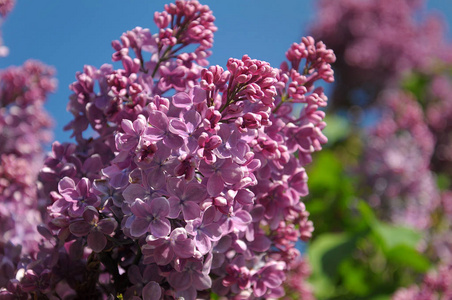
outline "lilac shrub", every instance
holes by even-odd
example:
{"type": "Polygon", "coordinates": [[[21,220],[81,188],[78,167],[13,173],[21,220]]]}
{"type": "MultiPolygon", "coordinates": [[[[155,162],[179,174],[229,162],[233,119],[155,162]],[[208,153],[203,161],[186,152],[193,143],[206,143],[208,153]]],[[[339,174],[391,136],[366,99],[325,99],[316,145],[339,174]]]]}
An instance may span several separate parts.
{"type": "Polygon", "coordinates": [[[294,43],[286,53],[287,60],[279,69],[245,55],[240,59],[229,58],[225,70],[220,66],[207,66],[215,30],[213,14],[208,7],[197,2],[179,0],[153,15],[158,33],[139,27],[123,34],[119,40],[113,42],[112,60],[122,64],[122,69],[106,64],[99,68],[85,66],[84,71],[76,74],[68,107],[74,118],[67,126],[77,143],[54,144],[40,175],[43,193],[48,195],[48,224],[39,228],[45,239],[34,262],[23,260],[18,264],[20,270],[1,292],[4,297],[80,298],[169,299],[210,298],[211,294],[237,299],[278,298],[284,295],[283,282],[300,255],[294,243],[311,238],[313,227],[301,198],[308,194],[305,166],[328,139],[321,133],[325,125],[323,108],[328,103],[323,89],[315,85],[320,79],[330,84],[334,79],[330,64],[335,61],[334,53],[311,37],[304,37],[299,44],[294,43]],[[301,112],[295,113],[294,105],[301,107],[301,112]]]}

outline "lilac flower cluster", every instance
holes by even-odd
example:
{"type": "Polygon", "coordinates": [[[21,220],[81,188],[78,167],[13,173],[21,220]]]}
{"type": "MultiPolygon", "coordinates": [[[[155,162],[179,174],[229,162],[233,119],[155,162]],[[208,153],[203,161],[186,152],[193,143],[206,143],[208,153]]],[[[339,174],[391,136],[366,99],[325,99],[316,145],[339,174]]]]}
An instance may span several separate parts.
{"type": "Polygon", "coordinates": [[[300,257],[292,261],[290,271],[286,275],[286,279],[284,284],[286,292],[286,296],[282,299],[294,299],[313,300],[315,299],[314,294],[313,287],[308,283],[306,279],[311,275],[311,271],[310,266],[306,257],[300,257]]]}
{"type": "MultiPolygon", "coordinates": [[[[435,147],[431,163],[431,169],[440,176],[447,178],[451,178],[452,174],[452,158],[450,150],[452,146],[452,139],[449,133],[452,127],[452,100],[449,93],[452,91],[452,79],[448,73],[450,66],[444,66],[446,68],[434,69],[421,75],[428,76],[429,80],[425,94],[425,109],[426,121],[436,140],[435,147]]],[[[435,230],[432,239],[432,243],[436,258],[445,264],[449,264],[452,260],[452,247],[450,233],[452,226],[452,185],[450,181],[443,184],[441,196],[441,210],[440,217],[438,221],[439,225],[435,230]]]]}
{"type": "Polygon", "coordinates": [[[138,27],[123,34],[120,40],[113,42],[113,61],[121,62],[123,69],[104,64],[98,69],[87,65],[70,87],[73,92],[68,107],[74,118],[65,128],[73,132],[77,144],[54,144],[40,175],[43,193],[50,195],[47,226],[38,228],[47,241],[42,243],[36,262],[20,261],[22,273],[11,279],[0,295],[20,297],[30,295],[45,297],[113,298],[121,295],[125,299],[169,299],[182,297],[186,299],[210,298],[210,293],[237,299],[277,298],[284,295],[283,280],[300,253],[295,247],[296,240],[309,240],[314,227],[300,197],[308,195],[305,165],[312,160],[311,153],[320,150],[327,139],[322,133],[324,113],[321,109],[328,102],[322,88],[314,85],[319,80],[333,82],[331,64],[336,60],[333,52],[309,36],[292,45],[286,54],[289,63],[282,63],[280,70],[246,55],[239,59],[229,58],[225,69],[219,66],[205,68],[216,29],[212,13],[208,7],[195,1],[179,0],[153,15],[158,33],[138,27]],[[294,102],[302,108],[299,114],[293,110],[294,102]],[[188,46],[195,51],[182,52],[188,46]]]}
{"type": "Polygon", "coordinates": [[[419,69],[429,68],[439,60],[450,63],[452,59],[450,46],[444,40],[444,25],[440,16],[433,14],[423,14],[421,19],[418,13],[423,4],[424,0],[392,0],[374,1],[346,0],[337,1],[321,0],[319,4],[319,21],[314,23],[311,29],[311,34],[317,39],[321,39],[331,47],[339,58],[335,68],[337,75],[338,85],[333,94],[332,105],[337,108],[346,108],[351,105],[358,105],[369,104],[376,100],[380,91],[388,86],[393,87],[405,72],[414,68],[419,69]]]}
{"type": "Polygon", "coordinates": [[[56,87],[53,69],[39,62],[29,60],[19,67],[13,67],[0,71],[0,208],[0,226],[2,234],[0,238],[0,251],[2,251],[5,243],[10,242],[23,245],[23,253],[29,254],[38,250],[39,235],[35,227],[42,222],[41,217],[46,208],[39,203],[37,180],[39,171],[42,167],[44,155],[43,145],[51,141],[52,135],[50,129],[52,125],[51,118],[46,112],[43,106],[48,94],[54,91],[56,87]]]}
{"type": "Polygon", "coordinates": [[[399,91],[387,91],[379,101],[384,101],[386,110],[366,141],[362,167],[373,193],[368,200],[374,207],[378,207],[382,216],[395,223],[423,230],[428,229],[431,225],[431,215],[440,204],[440,193],[436,186],[435,177],[430,168],[430,161],[433,154],[435,142],[434,137],[424,119],[424,115],[420,106],[412,97],[399,91]]]}
{"type": "Polygon", "coordinates": [[[421,285],[416,287],[416,285],[406,288],[402,288],[397,291],[392,298],[394,300],[419,300],[442,299],[452,299],[452,267],[450,264],[446,264],[439,267],[437,271],[431,272],[424,277],[421,285]]]}
{"type": "MultiPolygon", "coordinates": [[[[426,121],[430,129],[436,138],[436,142],[435,149],[432,160],[432,168],[435,172],[440,173],[447,174],[447,176],[452,176],[452,138],[449,133],[452,128],[452,100],[451,96],[452,88],[452,78],[448,73],[450,69],[450,65],[443,70],[438,70],[424,74],[431,77],[425,96],[426,100],[425,116],[426,114],[426,121]]],[[[451,185],[448,189],[452,189],[451,185]]]]}

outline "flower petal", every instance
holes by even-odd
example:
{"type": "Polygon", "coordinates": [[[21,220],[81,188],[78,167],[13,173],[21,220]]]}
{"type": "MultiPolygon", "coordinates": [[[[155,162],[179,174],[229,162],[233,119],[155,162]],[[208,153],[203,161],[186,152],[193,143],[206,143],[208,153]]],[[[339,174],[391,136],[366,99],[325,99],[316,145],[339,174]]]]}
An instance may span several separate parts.
{"type": "Polygon", "coordinates": [[[156,237],[164,237],[168,235],[170,233],[171,229],[171,225],[168,219],[164,218],[160,219],[156,219],[152,221],[150,227],[152,235],[154,235],[156,237]]]}
{"type": "Polygon", "coordinates": [[[216,173],[215,173],[208,179],[207,186],[207,190],[210,196],[216,196],[220,194],[224,187],[224,182],[220,175],[216,173]]]}
{"type": "Polygon", "coordinates": [[[162,292],[161,289],[160,285],[154,281],[151,281],[143,288],[142,293],[143,300],[159,300],[161,297],[162,292]]]}
{"type": "Polygon", "coordinates": [[[149,224],[150,226],[149,221],[143,218],[136,218],[132,223],[130,229],[130,234],[135,237],[139,237],[143,235],[147,232],[148,232],[149,224]]]}
{"type": "Polygon", "coordinates": [[[199,217],[201,212],[199,205],[197,203],[190,201],[185,201],[182,206],[182,213],[183,215],[185,220],[192,220],[199,217]]]}
{"type": "Polygon", "coordinates": [[[87,241],[88,245],[94,252],[98,253],[102,251],[105,247],[107,243],[107,240],[104,235],[100,232],[96,230],[94,231],[92,231],[88,236],[87,241]]]}

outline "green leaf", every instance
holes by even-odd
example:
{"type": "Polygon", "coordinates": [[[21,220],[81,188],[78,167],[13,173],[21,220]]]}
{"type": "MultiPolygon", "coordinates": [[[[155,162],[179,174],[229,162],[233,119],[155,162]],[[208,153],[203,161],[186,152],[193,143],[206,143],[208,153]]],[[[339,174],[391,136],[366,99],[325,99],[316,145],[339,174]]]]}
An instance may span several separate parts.
{"type": "Polygon", "coordinates": [[[392,295],[376,295],[378,296],[374,296],[369,299],[370,300],[388,300],[392,299],[392,295]]]}
{"type": "Polygon", "coordinates": [[[323,132],[328,139],[328,144],[331,145],[340,140],[345,139],[349,135],[350,131],[350,124],[348,120],[344,117],[342,117],[336,114],[328,114],[324,120],[327,124],[323,132]]]}
{"type": "Polygon", "coordinates": [[[335,288],[334,283],[339,271],[339,265],[346,259],[350,259],[355,249],[358,237],[357,235],[337,234],[323,234],[316,239],[308,248],[308,255],[312,270],[311,282],[314,286],[318,298],[328,297],[335,294],[334,293],[335,288]]]}
{"type": "Polygon", "coordinates": [[[416,250],[406,245],[400,245],[390,250],[387,254],[387,259],[395,264],[398,264],[402,266],[409,267],[416,271],[423,273],[427,271],[430,267],[430,263],[428,259],[416,250]]]}
{"type": "Polygon", "coordinates": [[[410,92],[416,97],[418,101],[424,108],[426,104],[427,104],[425,95],[426,95],[427,88],[430,82],[430,78],[428,76],[421,74],[417,73],[413,73],[405,79],[402,85],[403,89],[404,89],[410,92]]]}
{"type": "Polygon", "coordinates": [[[399,226],[391,225],[381,222],[375,221],[371,227],[374,233],[381,241],[385,247],[388,251],[398,246],[403,245],[413,248],[416,248],[422,237],[422,234],[410,228],[399,226]]]}
{"type": "Polygon", "coordinates": [[[341,264],[340,269],[342,276],[343,280],[343,284],[346,289],[347,290],[356,295],[363,296],[369,293],[370,289],[369,283],[367,280],[367,273],[366,275],[367,269],[361,264],[359,264],[351,260],[346,260],[341,264]]]}
{"type": "Polygon", "coordinates": [[[368,203],[367,203],[362,200],[361,199],[358,203],[357,207],[360,213],[366,223],[370,226],[372,226],[377,220],[376,216],[375,216],[374,212],[368,203]]]}
{"type": "Polygon", "coordinates": [[[440,190],[445,190],[449,189],[451,183],[451,179],[450,179],[449,175],[448,175],[444,173],[441,173],[437,174],[437,185],[440,190]]]}
{"type": "Polygon", "coordinates": [[[342,176],[342,164],[337,158],[332,151],[325,151],[320,152],[315,158],[315,163],[311,165],[308,174],[308,184],[310,189],[329,190],[336,190],[340,188],[340,183],[342,176]]]}

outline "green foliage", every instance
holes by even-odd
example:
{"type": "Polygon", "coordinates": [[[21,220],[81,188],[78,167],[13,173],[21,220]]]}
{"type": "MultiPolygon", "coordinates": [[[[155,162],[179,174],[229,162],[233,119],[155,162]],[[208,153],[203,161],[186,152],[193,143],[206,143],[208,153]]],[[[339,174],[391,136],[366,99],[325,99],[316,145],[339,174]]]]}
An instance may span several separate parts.
{"type": "Polygon", "coordinates": [[[308,182],[311,198],[306,201],[307,209],[311,213],[311,218],[314,222],[316,228],[315,235],[323,233],[337,231],[333,228],[343,228],[345,223],[350,222],[349,215],[349,206],[355,196],[355,191],[353,185],[353,179],[345,174],[341,163],[331,150],[325,149],[316,156],[315,160],[316,162],[308,172],[309,176],[308,182]]]}
{"type": "Polygon", "coordinates": [[[309,176],[309,185],[311,198],[306,200],[307,208],[315,225],[314,238],[308,249],[308,255],[312,270],[311,282],[318,299],[373,299],[377,300],[390,299],[390,295],[399,287],[408,285],[412,283],[417,274],[425,272],[431,267],[427,258],[416,249],[422,238],[421,234],[411,229],[386,223],[378,219],[371,207],[365,202],[358,198],[363,191],[357,188],[359,179],[351,177],[344,168],[344,155],[336,151],[326,149],[315,157],[315,163],[308,172],[309,176]]]}
{"type": "Polygon", "coordinates": [[[323,298],[332,297],[335,293],[335,285],[334,278],[337,277],[340,264],[345,260],[349,259],[356,246],[356,237],[345,235],[347,234],[323,234],[310,246],[308,254],[313,272],[311,279],[318,297],[323,298]]]}
{"type": "Polygon", "coordinates": [[[437,174],[437,185],[440,190],[448,190],[451,185],[451,178],[447,174],[441,173],[439,174],[437,174]]]}
{"type": "Polygon", "coordinates": [[[424,109],[427,104],[426,99],[427,89],[430,83],[430,77],[427,75],[419,73],[412,73],[403,80],[402,84],[402,88],[407,91],[413,94],[424,109]]]}
{"type": "Polygon", "coordinates": [[[342,140],[345,140],[349,134],[350,130],[350,125],[347,119],[336,114],[327,114],[324,120],[328,125],[322,132],[328,137],[328,144],[332,145],[342,140]]]}
{"type": "Polygon", "coordinates": [[[408,247],[415,248],[418,244],[422,235],[412,229],[383,223],[381,222],[375,221],[371,226],[373,233],[380,239],[381,243],[385,250],[390,250],[398,246],[403,245],[408,247]]]}

